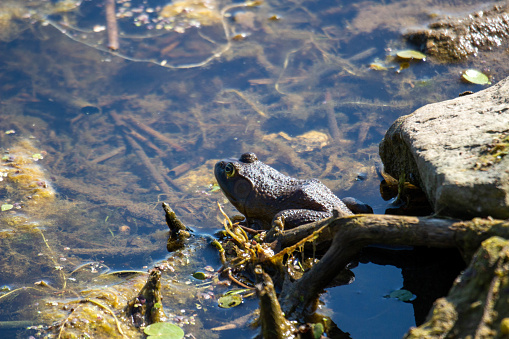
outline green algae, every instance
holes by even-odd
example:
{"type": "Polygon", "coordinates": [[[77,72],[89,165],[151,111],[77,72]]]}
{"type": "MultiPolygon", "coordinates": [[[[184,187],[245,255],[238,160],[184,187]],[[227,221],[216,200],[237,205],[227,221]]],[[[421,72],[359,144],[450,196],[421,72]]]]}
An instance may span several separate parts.
{"type": "Polygon", "coordinates": [[[474,169],[479,170],[486,170],[491,167],[503,160],[505,156],[509,154],[509,133],[505,132],[494,137],[491,143],[483,146],[478,161],[477,160],[474,166],[474,169]]]}

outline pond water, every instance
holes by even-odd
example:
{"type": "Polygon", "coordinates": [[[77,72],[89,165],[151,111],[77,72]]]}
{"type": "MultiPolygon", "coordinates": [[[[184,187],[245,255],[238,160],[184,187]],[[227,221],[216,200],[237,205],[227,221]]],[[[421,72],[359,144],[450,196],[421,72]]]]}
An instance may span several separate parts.
{"type": "MultiPolygon", "coordinates": [[[[454,98],[466,90],[479,91],[484,86],[463,83],[460,72],[471,67],[490,73],[493,83],[505,77],[504,63],[493,62],[500,56],[487,53],[460,64],[446,65],[427,60],[403,63],[394,59],[395,51],[420,48],[404,41],[401,32],[428,24],[435,14],[459,13],[487,6],[476,1],[299,1],[187,1],[184,7],[161,0],[116,0],[118,50],[111,51],[103,0],[3,0],[0,4],[0,140],[3,153],[0,188],[1,219],[0,230],[1,299],[0,328],[1,337],[45,337],[57,333],[47,326],[66,320],[79,330],[64,306],[49,312],[48,307],[84,296],[85,290],[114,284],[100,282],[99,275],[118,270],[144,270],[169,262],[176,277],[167,287],[173,291],[163,305],[169,317],[197,338],[250,338],[258,332],[245,319],[259,306],[255,297],[247,298],[241,306],[226,310],[218,307],[216,298],[229,287],[211,287],[192,277],[193,272],[209,266],[217,270],[221,265],[217,252],[209,243],[212,235],[223,226],[216,202],[222,204],[229,215],[237,213],[216,188],[212,167],[217,160],[254,151],[260,160],[289,175],[300,178],[319,178],[340,197],[353,196],[372,206],[375,213],[385,213],[392,203],[380,197],[378,144],[394,120],[428,103],[454,98]],[[168,253],[166,246],[168,233],[160,203],[166,201],[196,234],[188,252],[168,253]],[[374,69],[373,64],[387,67],[374,69]]],[[[350,285],[331,287],[322,297],[324,314],[353,338],[400,338],[409,327],[421,322],[434,299],[445,294],[460,265],[440,265],[444,252],[374,248],[364,251],[352,268],[355,279],[350,285]],[[402,288],[414,294],[412,300],[401,301],[389,295],[402,288]],[[440,278],[440,288],[428,293],[444,269],[452,273],[440,278]]]]}

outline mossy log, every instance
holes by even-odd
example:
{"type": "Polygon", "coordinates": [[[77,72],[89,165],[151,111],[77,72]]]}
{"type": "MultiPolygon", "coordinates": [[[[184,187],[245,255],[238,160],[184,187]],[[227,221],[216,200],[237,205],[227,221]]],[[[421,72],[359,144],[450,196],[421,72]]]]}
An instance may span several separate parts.
{"type": "Polygon", "coordinates": [[[154,323],[167,321],[167,317],[164,313],[162,305],[161,286],[161,272],[157,270],[152,270],[148,278],[146,283],[137,296],[128,303],[125,311],[135,327],[147,326],[154,323]]]}
{"type": "Polygon", "coordinates": [[[417,328],[411,329],[404,338],[408,339],[422,338],[507,338],[509,334],[509,305],[507,301],[509,296],[509,241],[499,237],[492,237],[483,242],[467,269],[458,277],[447,297],[438,299],[430,312],[426,323],[417,328]]]}
{"type": "Polygon", "coordinates": [[[306,312],[314,312],[313,306],[318,295],[353,258],[363,247],[373,244],[423,246],[441,248],[450,248],[455,247],[460,250],[466,262],[469,262],[473,254],[485,239],[496,235],[509,238],[509,220],[475,219],[468,221],[427,217],[416,217],[385,215],[355,215],[346,217],[334,217],[314,223],[305,225],[280,233],[277,238],[278,246],[285,247],[297,242],[321,228],[320,234],[315,241],[319,246],[321,242],[332,242],[330,247],[321,260],[307,272],[297,281],[284,287],[280,297],[281,306],[286,315],[297,319],[306,312]]]}
{"type": "Polygon", "coordinates": [[[167,242],[167,251],[171,252],[175,251],[184,247],[186,238],[187,239],[191,236],[190,231],[179,219],[171,208],[167,203],[163,202],[162,206],[165,212],[165,219],[168,226],[170,230],[170,235],[167,242]]]}
{"type": "Polygon", "coordinates": [[[261,334],[261,338],[267,338],[282,339],[292,337],[292,333],[294,329],[290,322],[285,318],[279,304],[273,282],[270,276],[261,269],[261,267],[257,267],[255,270],[258,282],[256,286],[257,293],[260,301],[260,314],[261,334]]]}

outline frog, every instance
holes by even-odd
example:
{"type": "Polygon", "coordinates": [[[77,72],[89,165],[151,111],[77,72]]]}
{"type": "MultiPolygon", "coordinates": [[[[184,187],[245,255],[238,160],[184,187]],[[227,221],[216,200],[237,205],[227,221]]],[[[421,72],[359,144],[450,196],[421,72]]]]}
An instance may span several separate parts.
{"type": "Polygon", "coordinates": [[[239,159],[224,159],[217,162],[214,168],[214,173],[219,186],[227,198],[238,211],[244,215],[248,223],[262,229],[269,229],[275,220],[283,220],[285,229],[290,229],[305,224],[331,217],[335,208],[341,216],[349,216],[355,213],[373,213],[372,208],[353,198],[341,200],[327,187],[317,179],[298,179],[286,175],[259,160],[255,153],[249,152],[241,155],[239,159]]]}

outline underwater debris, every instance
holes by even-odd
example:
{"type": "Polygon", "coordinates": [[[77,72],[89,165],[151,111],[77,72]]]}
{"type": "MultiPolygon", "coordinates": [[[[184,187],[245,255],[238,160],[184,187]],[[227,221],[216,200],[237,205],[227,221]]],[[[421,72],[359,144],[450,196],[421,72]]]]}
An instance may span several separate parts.
{"type": "Polygon", "coordinates": [[[236,3],[221,8],[214,0],[180,0],[161,7],[152,8],[143,3],[134,6],[124,3],[117,10],[114,16],[111,12],[113,6],[108,7],[107,19],[108,29],[104,30],[101,25],[95,24],[91,26],[89,22],[84,22],[81,27],[78,15],[82,16],[85,11],[90,16],[102,8],[83,2],[80,7],[80,13],[67,13],[65,18],[55,11],[46,11],[34,16],[39,18],[44,24],[52,26],[71,39],[96,49],[133,62],[145,62],[173,69],[185,69],[205,66],[214,60],[219,58],[231,48],[231,44],[237,35],[233,34],[228,20],[229,12],[234,9],[259,6],[261,1],[248,1],[244,3],[236,3]],[[161,46],[160,48],[142,49],[138,48],[141,40],[152,46],[161,46]],[[168,58],[166,54],[174,50],[178,49],[180,57],[168,58]],[[76,16],[72,21],[68,17],[72,14],[76,16]],[[202,32],[203,26],[208,28],[202,32]],[[119,49],[120,44],[125,47],[119,49]],[[183,38],[174,34],[183,35],[183,38]],[[206,34],[216,35],[211,37],[206,34]],[[115,27],[119,27],[117,33],[115,27]]]}

